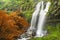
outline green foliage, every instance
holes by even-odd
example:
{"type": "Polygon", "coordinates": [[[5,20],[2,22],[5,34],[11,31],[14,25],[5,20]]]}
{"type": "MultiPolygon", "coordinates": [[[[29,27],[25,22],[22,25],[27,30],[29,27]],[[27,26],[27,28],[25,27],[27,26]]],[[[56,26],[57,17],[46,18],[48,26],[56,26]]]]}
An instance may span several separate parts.
{"type": "Polygon", "coordinates": [[[58,23],[58,25],[57,23],[55,27],[51,25],[49,25],[46,27],[48,32],[48,35],[45,36],[40,38],[33,38],[30,40],[60,40],[60,23],[58,23]]]}
{"type": "MultiPolygon", "coordinates": [[[[8,14],[9,13],[13,11],[17,11],[15,10],[21,9],[22,11],[22,15],[23,15],[29,23],[31,20],[32,14],[34,11],[35,5],[40,1],[42,0],[3,0],[5,1],[1,0],[0,1],[0,10],[7,10],[8,14]]],[[[48,32],[48,35],[45,36],[41,38],[31,38],[31,40],[60,40],[60,23],[58,24],[54,25],[56,26],[51,26],[54,24],[51,25],[47,25],[46,28],[48,32]]],[[[59,15],[58,13],[60,13],[59,9],[60,7],[60,0],[47,0],[45,1],[50,1],[51,3],[51,4],[48,14],[47,14],[49,18],[49,15],[53,18],[51,15],[52,14],[56,15],[54,14],[59,15]]],[[[50,18],[50,20],[51,20],[51,19],[50,18]]]]}
{"type": "Polygon", "coordinates": [[[38,0],[37,1],[33,0],[7,0],[9,1],[5,0],[3,1],[1,0],[0,1],[0,10],[6,10],[8,12],[19,10],[22,10],[22,13],[26,19],[30,22],[32,14],[34,10],[35,6],[38,1],[38,0]]]}

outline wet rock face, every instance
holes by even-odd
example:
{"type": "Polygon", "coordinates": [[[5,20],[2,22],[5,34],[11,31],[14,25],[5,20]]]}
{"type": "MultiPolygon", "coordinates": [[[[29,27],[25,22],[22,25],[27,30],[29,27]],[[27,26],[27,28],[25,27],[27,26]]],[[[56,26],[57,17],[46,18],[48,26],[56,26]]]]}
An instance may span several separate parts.
{"type": "Polygon", "coordinates": [[[7,13],[2,10],[0,10],[0,39],[5,40],[14,40],[19,37],[22,33],[26,32],[27,28],[28,30],[29,24],[23,17],[19,16],[16,15],[18,14],[14,14],[17,12],[13,12],[12,15],[8,15],[7,13]]]}

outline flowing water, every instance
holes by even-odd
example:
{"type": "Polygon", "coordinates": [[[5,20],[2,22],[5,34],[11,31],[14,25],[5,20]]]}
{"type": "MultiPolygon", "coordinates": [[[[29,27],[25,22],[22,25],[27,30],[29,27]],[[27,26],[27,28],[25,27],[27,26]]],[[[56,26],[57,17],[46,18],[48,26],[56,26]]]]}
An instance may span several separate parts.
{"type": "Polygon", "coordinates": [[[41,5],[42,3],[41,8],[41,10],[39,14],[39,18],[37,26],[36,37],[41,37],[45,35],[43,29],[44,22],[46,17],[46,12],[47,14],[50,4],[50,2],[48,2],[46,3],[46,7],[44,9],[44,2],[42,0],[41,5]]]}
{"type": "Polygon", "coordinates": [[[41,2],[39,2],[36,6],[36,8],[32,16],[31,23],[31,24],[30,28],[29,28],[27,33],[30,34],[34,33],[33,32],[36,28],[35,29],[36,25],[37,19],[40,8],[41,4],[41,2]]]}
{"type": "MultiPolygon", "coordinates": [[[[45,22],[46,15],[49,9],[49,7],[51,3],[49,2],[46,3],[46,4],[43,2],[45,1],[43,1],[39,2],[36,6],[36,8],[32,16],[31,25],[27,32],[26,33],[26,34],[31,36],[35,30],[36,35],[34,36],[36,37],[43,37],[45,34],[43,30],[44,20],[45,22]],[[45,4],[47,6],[44,6],[44,4],[45,4]],[[44,9],[44,7],[45,7],[45,8],[44,9]],[[39,17],[38,18],[38,16],[39,16],[39,17]]],[[[27,40],[29,38],[23,38],[21,39],[17,39],[20,40],[27,40]]]]}

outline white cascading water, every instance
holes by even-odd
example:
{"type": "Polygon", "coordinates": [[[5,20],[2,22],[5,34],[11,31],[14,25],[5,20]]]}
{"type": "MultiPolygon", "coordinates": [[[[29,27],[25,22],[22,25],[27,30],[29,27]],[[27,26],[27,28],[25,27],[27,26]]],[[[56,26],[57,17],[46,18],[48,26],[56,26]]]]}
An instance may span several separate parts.
{"type": "Polygon", "coordinates": [[[29,29],[28,30],[27,34],[32,34],[33,33],[33,29],[34,31],[35,29],[37,18],[37,16],[40,10],[41,2],[39,2],[36,6],[36,8],[32,16],[31,23],[31,25],[29,29]]]}
{"type": "MultiPolygon", "coordinates": [[[[46,7],[44,9],[44,1],[39,2],[36,6],[36,9],[33,14],[32,16],[31,25],[29,29],[28,29],[26,34],[28,35],[32,35],[32,34],[35,29],[36,33],[35,37],[43,37],[45,35],[43,29],[44,22],[46,17],[46,13],[48,12],[49,7],[51,3],[49,2],[46,3],[46,7]],[[36,27],[36,25],[37,19],[38,17],[38,22],[36,27]],[[35,26],[36,28],[37,26],[37,32],[36,30],[35,26]],[[39,17],[36,16],[40,15],[39,16],[39,17]]],[[[22,36],[22,39],[17,39],[20,40],[26,40],[30,38],[23,38],[22,36]]]]}
{"type": "Polygon", "coordinates": [[[45,35],[43,29],[44,22],[46,17],[46,13],[47,13],[50,5],[50,1],[49,3],[48,1],[44,10],[44,2],[42,0],[41,4],[42,2],[41,10],[39,14],[39,18],[38,22],[37,27],[36,37],[41,37],[45,35]]]}

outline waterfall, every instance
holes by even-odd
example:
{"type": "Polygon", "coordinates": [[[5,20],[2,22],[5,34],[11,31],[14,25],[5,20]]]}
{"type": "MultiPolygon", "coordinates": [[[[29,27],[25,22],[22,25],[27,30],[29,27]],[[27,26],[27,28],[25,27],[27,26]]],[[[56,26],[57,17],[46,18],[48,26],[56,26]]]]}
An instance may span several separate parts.
{"type": "MultiPolygon", "coordinates": [[[[32,13],[31,25],[29,29],[27,31],[23,36],[26,34],[28,35],[26,36],[31,36],[35,30],[36,35],[34,36],[36,37],[43,37],[45,35],[43,29],[44,22],[46,17],[46,15],[49,9],[49,7],[51,3],[49,2],[48,1],[45,5],[47,6],[44,6],[44,1],[39,2],[36,6],[36,8],[33,14],[32,13]],[[45,7],[45,8],[44,9],[44,7],[45,7]],[[38,19],[37,20],[37,18],[38,18],[38,19]]],[[[22,37],[22,39],[17,39],[20,40],[24,40],[31,39],[29,38],[31,37],[27,38],[22,37]]]]}
{"type": "Polygon", "coordinates": [[[34,12],[32,16],[31,25],[30,28],[28,29],[28,33],[26,33],[31,35],[33,32],[36,31],[36,37],[41,37],[45,35],[43,30],[44,21],[45,21],[46,14],[47,13],[50,5],[50,2],[48,2],[46,3],[46,7],[44,8],[44,1],[42,1],[40,2],[36,5],[36,10],[34,12]],[[37,31],[36,31],[36,28],[37,28],[37,31]],[[39,18],[37,19],[37,18],[39,18]],[[35,27],[37,27],[35,28],[35,27]],[[39,16],[39,17],[38,17],[39,16]],[[38,20],[38,21],[37,21],[38,20]],[[37,23],[37,24],[36,23],[37,23]],[[36,26],[37,25],[37,26],[36,26]]]}
{"type": "Polygon", "coordinates": [[[41,4],[41,2],[39,2],[36,6],[36,8],[32,16],[31,23],[31,25],[29,29],[28,30],[27,34],[30,34],[31,35],[36,28],[35,29],[37,18],[37,16],[39,12],[41,4]]]}
{"type": "Polygon", "coordinates": [[[46,6],[44,10],[44,2],[42,0],[41,4],[42,4],[40,13],[39,14],[39,18],[38,22],[37,27],[36,37],[41,37],[45,35],[43,29],[44,22],[46,17],[46,12],[47,14],[50,4],[50,2],[48,2],[47,1],[46,6]]]}

